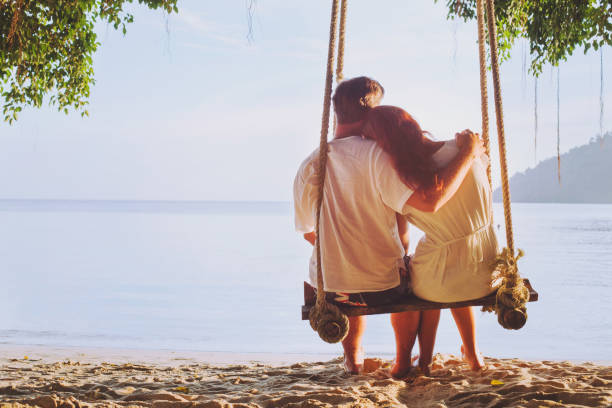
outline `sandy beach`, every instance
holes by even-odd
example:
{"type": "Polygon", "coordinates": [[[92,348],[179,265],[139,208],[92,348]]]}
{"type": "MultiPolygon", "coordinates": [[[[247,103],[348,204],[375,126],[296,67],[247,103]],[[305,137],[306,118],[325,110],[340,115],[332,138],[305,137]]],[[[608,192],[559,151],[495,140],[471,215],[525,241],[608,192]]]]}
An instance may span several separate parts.
{"type": "Polygon", "coordinates": [[[230,353],[195,353],[58,349],[16,346],[0,348],[0,406],[5,407],[40,406],[45,408],[62,407],[110,407],[114,406],[149,407],[235,407],[540,407],[608,407],[612,405],[612,366],[585,363],[485,358],[488,369],[481,373],[473,373],[455,356],[437,354],[430,376],[417,376],[401,380],[390,379],[386,370],[390,362],[374,358],[368,361],[366,374],[351,377],[344,373],[339,358],[315,362],[312,356],[235,355],[230,353]],[[299,359],[312,361],[294,362],[299,359]]]}

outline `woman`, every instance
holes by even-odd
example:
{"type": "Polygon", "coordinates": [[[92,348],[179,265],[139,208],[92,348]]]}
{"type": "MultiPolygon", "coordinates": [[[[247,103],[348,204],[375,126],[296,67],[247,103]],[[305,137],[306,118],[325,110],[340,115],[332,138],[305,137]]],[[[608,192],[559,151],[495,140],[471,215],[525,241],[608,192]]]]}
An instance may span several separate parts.
{"type": "MultiPolygon", "coordinates": [[[[410,276],[412,289],[415,295],[423,299],[436,302],[454,302],[476,299],[492,293],[494,289],[491,265],[498,251],[497,241],[492,224],[492,210],[491,191],[486,174],[487,158],[485,156],[476,160],[457,191],[448,202],[434,212],[426,212],[407,205],[405,209],[405,219],[423,231],[426,235],[421,239],[411,260],[410,276]]],[[[374,140],[390,155],[395,168],[406,185],[416,191],[420,187],[431,185],[441,187],[434,172],[449,163],[458,152],[455,141],[436,142],[431,140],[412,117],[400,108],[389,106],[378,106],[370,112],[364,130],[364,136],[374,140]]],[[[476,344],[474,315],[470,307],[450,309],[463,341],[462,352],[471,369],[477,371],[484,366],[476,344]]],[[[421,340],[424,330],[430,333],[423,337],[434,339],[440,314],[439,310],[423,314],[419,336],[421,340]]],[[[433,352],[433,343],[420,345],[420,367],[426,371],[433,352]]]]}

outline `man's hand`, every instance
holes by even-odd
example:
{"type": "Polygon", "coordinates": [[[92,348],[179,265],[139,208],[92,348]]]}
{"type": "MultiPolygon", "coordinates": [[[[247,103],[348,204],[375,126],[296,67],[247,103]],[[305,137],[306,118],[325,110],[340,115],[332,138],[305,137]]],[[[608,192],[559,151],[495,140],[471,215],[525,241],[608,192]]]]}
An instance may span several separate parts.
{"type": "Polygon", "coordinates": [[[455,135],[455,140],[458,148],[469,154],[472,157],[478,157],[486,153],[486,148],[485,150],[484,144],[477,133],[475,133],[468,129],[460,132],[455,135]]]}
{"type": "Polygon", "coordinates": [[[305,240],[306,240],[314,246],[315,245],[316,235],[314,231],[312,232],[306,233],[303,235],[305,240]]]}

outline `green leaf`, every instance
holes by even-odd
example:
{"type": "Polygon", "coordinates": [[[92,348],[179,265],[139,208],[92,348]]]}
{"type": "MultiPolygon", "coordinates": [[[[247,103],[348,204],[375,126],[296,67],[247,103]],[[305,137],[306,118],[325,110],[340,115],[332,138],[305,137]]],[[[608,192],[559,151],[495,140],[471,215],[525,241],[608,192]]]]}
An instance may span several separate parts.
{"type": "MultiPolygon", "coordinates": [[[[502,61],[509,57],[509,51],[517,39],[524,38],[529,42],[531,58],[530,72],[536,75],[542,72],[542,65],[549,64],[555,66],[572,54],[577,47],[584,46],[584,52],[595,50],[606,44],[611,45],[612,31],[612,1],[578,0],[495,0],[495,16],[502,61]]],[[[476,18],[476,0],[447,0],[448,18],[460,17],[467,20],[476,18]]]]}
{"type": "MultiPolygon", "coordinates": [[[[134,0],[71,0],[68,5],[65,1],[23,1],[18,17],[15,34],[9,43],[8,34],[16,11],[16,1],[0,1],[0,93],[3,103],[4,120],[9,123],[13,123],[24,106],[40,107],[45,99],[59,110],[68,114],[70,108],[80,111],[82,116],[89,114],[84,108],[90,95],[90,87],[95,83],[92,57],[100,45],[94,30],[96,21],[104,21],[125,33],[127,24],[133,22],[133,16],[122,9],[134,0]]],[[[138,2],[152,9],[177,10],[177,0],[138,0],[138,2]]]]}

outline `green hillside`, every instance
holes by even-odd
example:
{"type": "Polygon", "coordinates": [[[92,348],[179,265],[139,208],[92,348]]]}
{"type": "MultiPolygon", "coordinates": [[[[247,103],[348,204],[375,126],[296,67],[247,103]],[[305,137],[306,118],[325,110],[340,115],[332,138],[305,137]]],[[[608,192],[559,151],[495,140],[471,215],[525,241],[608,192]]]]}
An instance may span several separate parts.
{"type": "MultiPolygon", "coordinates": [[[[612,132],[608,132],[604,137],[592,140],[589,144],[574,148],[561,156],[561,184],[559,184],[557,176],[557,157],[552,157],[541,162],[535,167],[514,175],[510,180],[511,198],[513,202],[549,202],[572,203],[612,203],[612,132]]],[[[494,192],[494,201],[501,201],[502,197],[501,191],[498,187],[494,192]]]]}

